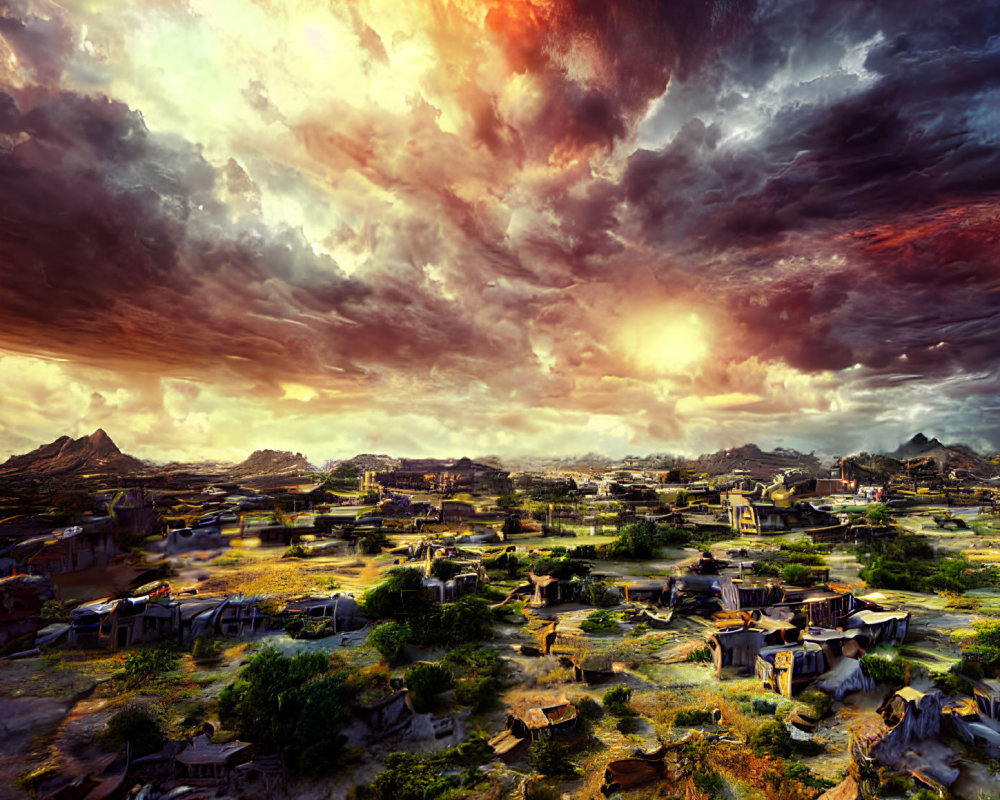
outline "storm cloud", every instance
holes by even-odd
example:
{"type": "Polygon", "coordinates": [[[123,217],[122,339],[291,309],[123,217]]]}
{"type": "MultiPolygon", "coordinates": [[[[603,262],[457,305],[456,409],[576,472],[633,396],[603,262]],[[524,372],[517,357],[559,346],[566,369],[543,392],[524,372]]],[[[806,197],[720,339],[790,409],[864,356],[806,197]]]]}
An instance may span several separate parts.
{"type": "Polygon", "coordinates": [[[322,11],[290,3],[93,4],[82,10],[22,0],[0,9],[0,351],[38,362],[39,387],[64,381],[90,399],[78,414],[58,405],[34,414],[30,433],[13,424],[24,405],[0,409],[5,447],[96,427],[134,426],[143,455],[201,453],[234,446],[238,433],[206,422],[226,406],[273,438],[294,430],[294,449],[351,449],[351,429],[364,443],[445,455],[466,441],[491,452],[675,449],[693,451],[751,440],[835,451],[856,448],[880,425],[889,444],[919,428],[982,446],[999,444],[995,342],[1000,323],[1000,146],[1000,13],[986,2],[596,2],[577,0],[332,4],[322,11]],[[201,430],[197,447],[179,438],[192,425],[201,430]],[[335,434],[304,434],[304,418],[335,434]]]}

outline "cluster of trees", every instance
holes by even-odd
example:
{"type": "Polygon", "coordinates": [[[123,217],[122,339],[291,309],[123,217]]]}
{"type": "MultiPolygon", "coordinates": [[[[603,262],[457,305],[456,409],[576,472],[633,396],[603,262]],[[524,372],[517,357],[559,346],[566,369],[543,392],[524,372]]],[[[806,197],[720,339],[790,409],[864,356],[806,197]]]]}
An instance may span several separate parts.
{"type": "Polygon", "coordinates": [[[658,547],[683,547],[692,543],[694,538],[691,532],[674,526],[658,525],[645,521],[637,521],[622,525],[615,540],[607,546],[607,557],[611,559],[647,559],[654,556],[658,547]]]}
{"type": "Polygon", "coordinates": [[[486,600],[472,595],[463,597],[453,603],[439,604],[423,588],[421,570],[416,568],[394,568],[387,573],[386,580],[366,592],[362,602],[370,618],[388,620],[375,627],[369,636],[369,642],[391,663],[398,660],[406,643],[454,645],[482,640],[490,634],[493,624],[493,614],[486,600]]]}
{"type": "Polygon", "coordinates": [[[872,542],[870,554],[861,558],[863,565],[859,575],[871,588],[903,589],[927,592],[938,591],[962,592],[971,589],[1000,585],[1000,572],[995,568],[976,565],[962,557],[937,559],[934,549],[926,537],[918,534],[903,533],[891,540],[872,542]]]}
{"type": "Polygon", "coordinates": [[[239,672],[235,681],[222,690],[218,699],[219,718],[224,725],[235,732],[239,738],[282,753],[291,767],[299,772],[317,774],[327,771],[337,763],[346,740],[339,732],[340,725],[347,719],[353,690],[349,682],[352,673],[322,652],[302,653],[286,658],[276,648],[268,647],[254,654],[239,672]]]}

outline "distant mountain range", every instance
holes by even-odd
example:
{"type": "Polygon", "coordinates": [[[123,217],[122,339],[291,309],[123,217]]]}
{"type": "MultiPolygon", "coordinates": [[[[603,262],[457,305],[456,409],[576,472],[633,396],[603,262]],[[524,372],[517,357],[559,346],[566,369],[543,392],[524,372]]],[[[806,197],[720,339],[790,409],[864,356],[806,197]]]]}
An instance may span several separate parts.
{"type": "Polygon", "coordinates": [[[306,471],[317,471],[316,467],[309,462],[302,454],[297,452],[262,449],[254,452],[244,461],[232,468],[233,474],[237,476],[268,475],[306,471]]]}
{"type": "Polygon", "coordinates": [[[956,469],[963,469],[975,472],[989,472],[991,468],[988,460],[964,444],[945,445],[936,438],[929,439],[922,433],[918,433],[908,441],[887,456],[903,461],[910,461],[916,459],[934,460],[941,471],[956,469]]]}
{"type": "MultiPolygon", "coordinates": [[[[63,436],[26,454],[12,456],[0,466],[0,477],[9,478],[17,475],[59,477],[93,474],[119,474],[165,472],[211,466],[215,470],[237,480],[265,476],[285,476],[318,470],[302,453],[265,449],[256,451],[240,464],[169,465],[157,466],[121,452],[102,428],[89,435],[76,439],[63,436]]],[[[613,459],[594,453],[573,457],[543,457],[503,460],[493,456],[481,460],[497,468],[543,471],[558,469],[597,471],[619,467],[662,468],[680,465],[717,476],[744,469],[757,479],[769,478],[779,471],[793,469],[817,475],[824,471],[821,462],[813,453],[805,454],[785,447],[763,452],[756,444],[750,443],[689,459],[659,454],[642,458],[613,459]]],[[[905,462],[925,462],[928,469],[935,465],[939,472],[961,469],[977,474],[988,474],[994,471],[988,460],[964,444],[943,445],[938,439],[919,433],[892,452],[879,455],[859,454],[843,459],[861,473],[893,474],[905,468],[905,462]],[[867,463],[873,459],[880,460],[878,465],[867,463]]],[[[326,462],[324,470],[343,464],[350,465],[362,471],[395,469],[410,460],[386,455],[360,454],[349,459],[326,462]]]]}
{"type": "Polygon", "coordinates": [[[75,440],[68,436],[63,436],[26,454],[12,456],[0,466],[0,475],[22,472],[48,476],[119,473],[131,473],[149,470],[149,465],[129,455],[122,453],[102,428],[89,435],[75,440]]]}
{"type": "Polygon", "coordinates": [[[748,443],[736,448],[723,449],[711,454],[703,455],[689,463],[689,468],[712,475],[721,475],[731,473],[736,469],[748,471],[751,477],[762,479],[769,478],[781,470],[796,469],[815,475],[822,471],[822,463],[813,453],[804,454],[792,449],[778,448],[769,452],[761,450],[756,444],[748,443]]]}

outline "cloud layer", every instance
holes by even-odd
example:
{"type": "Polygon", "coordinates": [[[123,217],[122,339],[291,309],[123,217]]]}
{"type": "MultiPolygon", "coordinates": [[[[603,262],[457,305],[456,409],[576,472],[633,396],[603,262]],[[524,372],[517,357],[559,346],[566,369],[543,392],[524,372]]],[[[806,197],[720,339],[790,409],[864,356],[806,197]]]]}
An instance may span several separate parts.
{"type": "Polygon", "coordinates": [[[126,450],[151,458],[203,457],[256,445],[291,446],[319,460],[370,448],[432,454],[709,449],[753,439],[831,452],[893,444],[919,428],[984,447],[1000,444],[997,358],[1000,209],[1000,13],[984,2],[598,2],[343,2],[322,10],[307,2],[95,2],[82,9],[21,0],[0,9],[0,272],[0,370],[25,377],[22,394],[0,401],[0,452],[104,426],[126,450]]]}

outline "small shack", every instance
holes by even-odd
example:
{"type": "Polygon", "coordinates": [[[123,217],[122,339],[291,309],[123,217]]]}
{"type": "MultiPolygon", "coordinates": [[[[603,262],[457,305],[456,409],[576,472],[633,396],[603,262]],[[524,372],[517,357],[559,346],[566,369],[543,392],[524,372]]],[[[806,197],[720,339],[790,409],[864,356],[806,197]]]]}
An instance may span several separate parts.
{"type": "Polygon", "coordinates": [[[231,771],[237,766],[250,760],[252,753],[252,745],[236,741],[221,743],[213,743],[208,735],[202,734],[193,738],[190,744],[179,752],[175,758],[178,777],[187,783],[198,786],[228,785],[231,771]]]}

